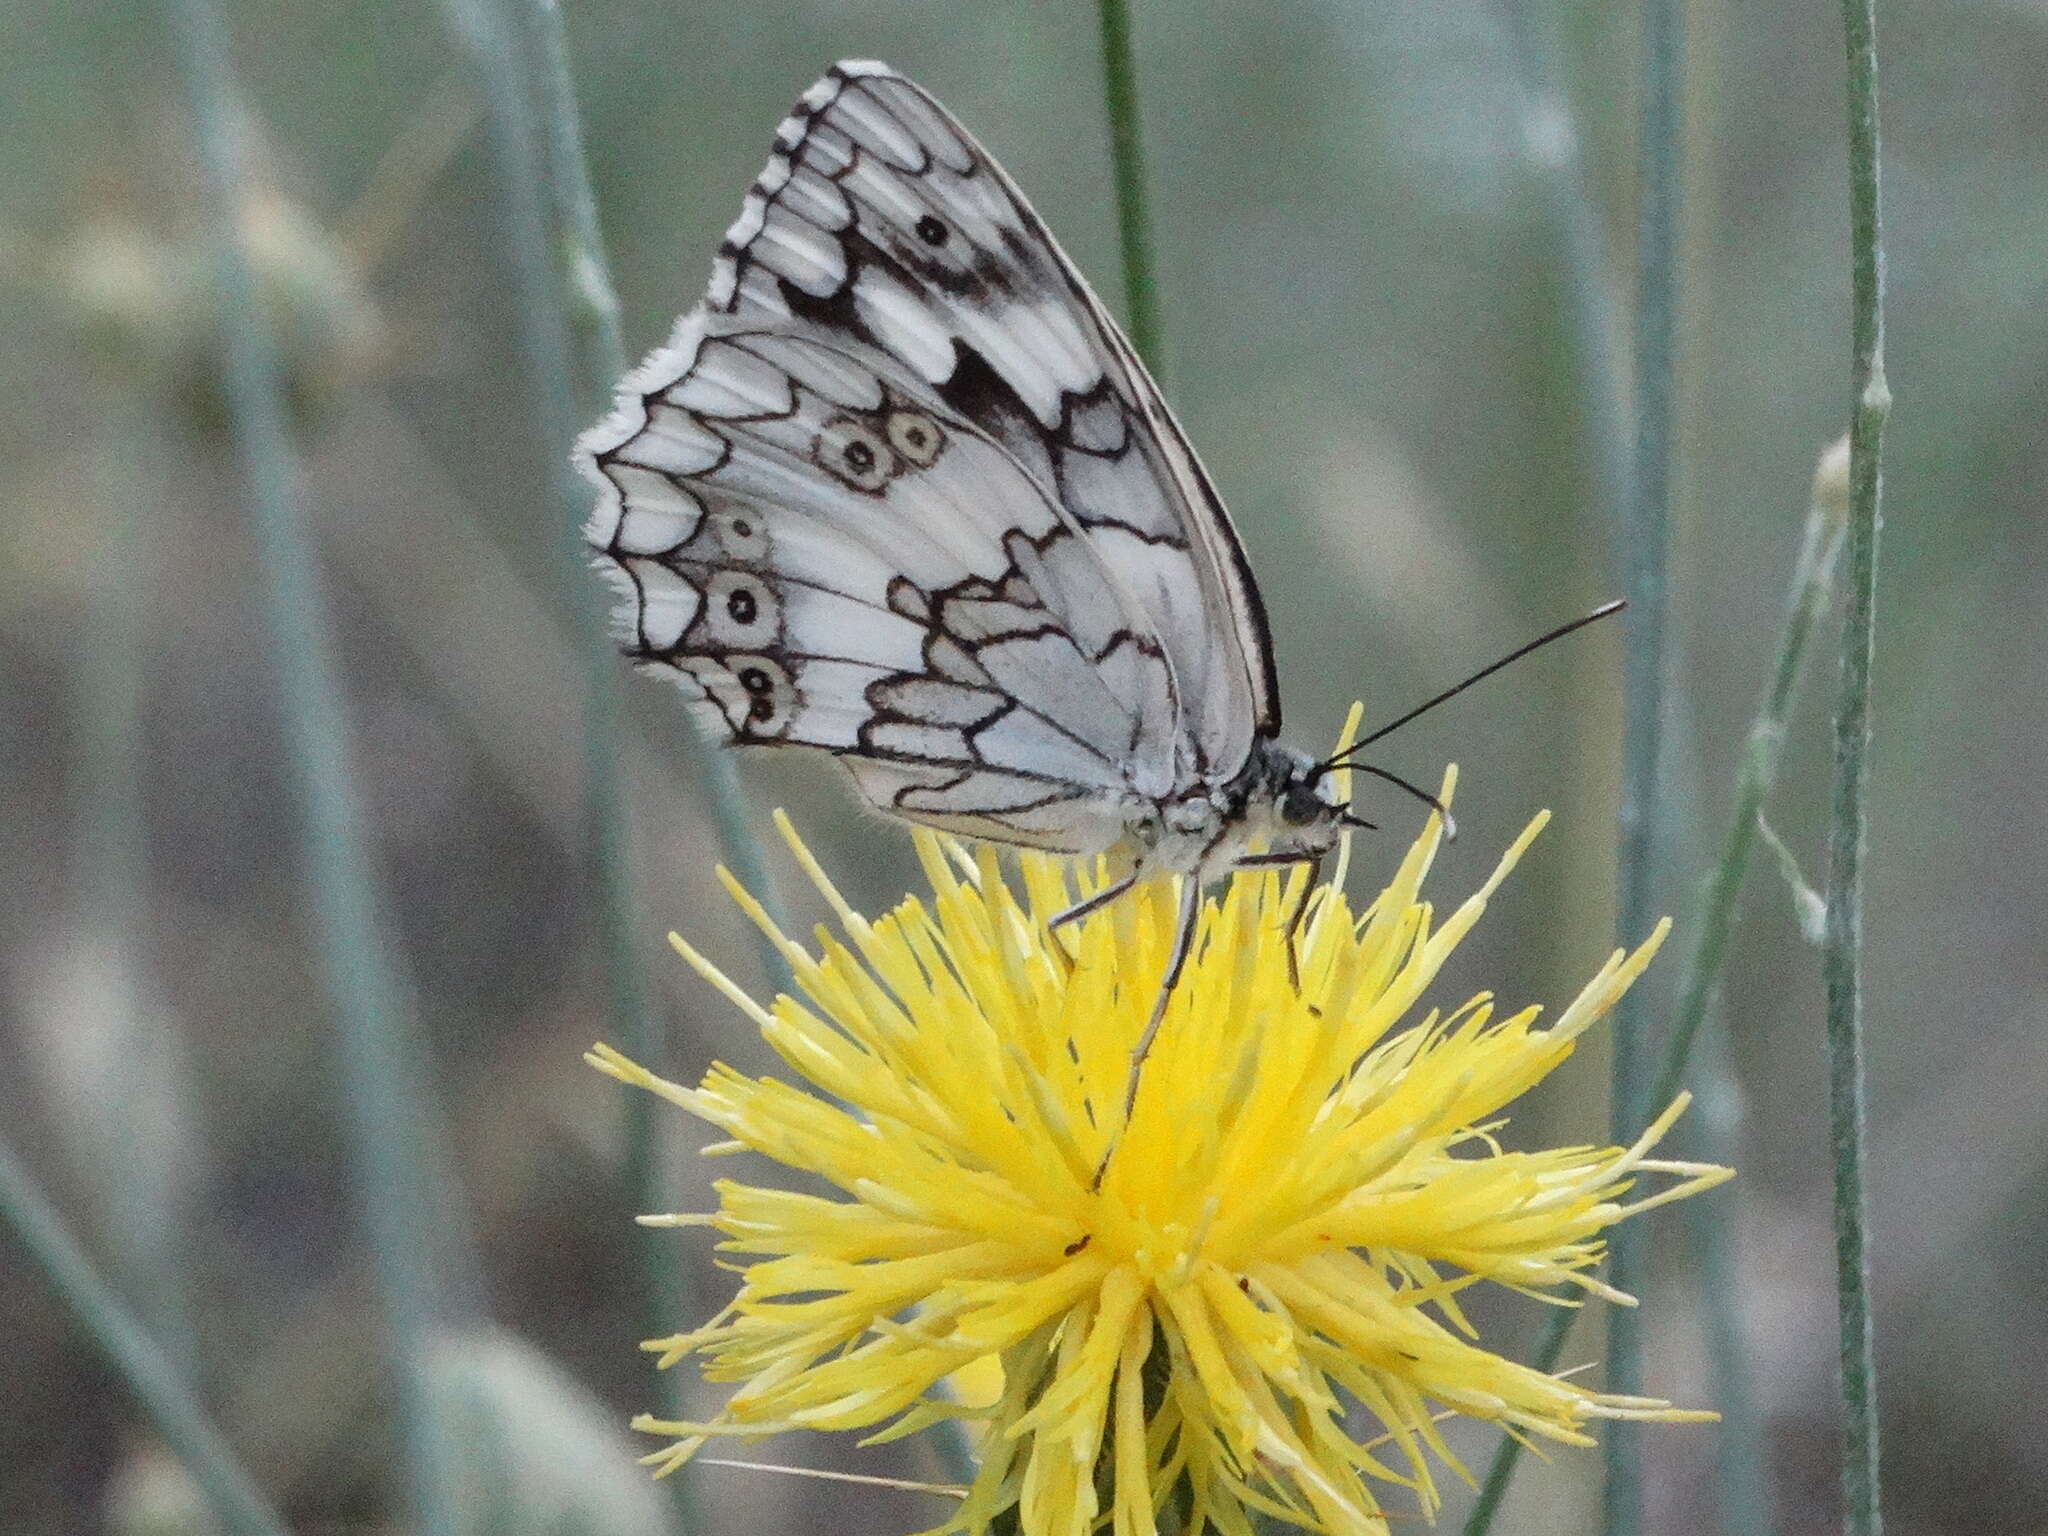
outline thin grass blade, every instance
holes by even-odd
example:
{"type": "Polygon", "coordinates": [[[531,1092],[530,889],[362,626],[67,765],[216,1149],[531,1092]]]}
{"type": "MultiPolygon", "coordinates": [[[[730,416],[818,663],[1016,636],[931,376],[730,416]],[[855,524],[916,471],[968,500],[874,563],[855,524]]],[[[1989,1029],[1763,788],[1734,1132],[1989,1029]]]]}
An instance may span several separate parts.
{"type": "Polygon", "coordinates": [[[244,113],[231,78],[227,33],[211,0],[169,0],[167,7],[194,116],[210,227],[215,232],[226,349],[224,384],[232,438],[245,477],[257,540],[289,761],[298,786],[316,946],[336,1024],[354,1172],[391,1329],[412,1515],[422,1536],[452,1536],[450,1455],[432,1406],[425,1364],[443,1308],[440,1261],[452,1214],[437,1197],[437,1172],[411,1032],[410,998],[393,962],[395,945],[383,916],[367,853],[326,597],[306,518],[302,479],[288,431],[278,352],[241,238],[244,192],[252,185],[244,113]]]}
{"type": "Polygon", "coordinates": [[[1148,206],[1138,89],[1128,0],[1099,0],[1105,93],[1116,199],[1127,327],[1133,343],[1153,375],[1163,377],[1164,367],[1152,230],[1148,206]]]}
{"type": "Polygon", "coordinates": [[[1844,0],[1852,252],[1852,350],[1847,593],[1842,634],[1825,939],[1830,1140],[1833,1156],[1846,1523],[1851,1536],[1877,1536],[1881,1529],[1878,1397],[1871,1314],[1864,1177],[1866,1122],[1862,969],[1866,805],[1884,432],[1891,402],[1884,361],[1884,256],[1880,185],[1881,137],[1874,0],[1844,0]]]}
{"type": "Polygon", "coordinates": [[[0,1141],[0,1217],[45,1274],[105,1358],[128,1385],[167,1444],[189,1471],[233,1536],[286,1536],[287,1527],[246,1473],[173,1362],[101,1276],[9,1144],[0,1141]]]}

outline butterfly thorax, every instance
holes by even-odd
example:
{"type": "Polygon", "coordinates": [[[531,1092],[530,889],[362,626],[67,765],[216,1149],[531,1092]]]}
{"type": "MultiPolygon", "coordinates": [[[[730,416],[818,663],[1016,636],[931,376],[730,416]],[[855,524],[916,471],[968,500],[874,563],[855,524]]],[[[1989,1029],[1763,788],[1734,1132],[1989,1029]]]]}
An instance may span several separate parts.
{"type": "Polygon", "coordinates": [[[1137,852],[1137,865],[1144,874],[1191,874],[1205,882],[1223,875],[1250,856],[1271,855],[1313,859],[1334,848],[1340,831],[1342,808],[1332,779],[1312,757],[1269,737],[1258,737],[1241,773],[1223,784],[1198,786],[1166,800],[1132,806],[1127,833],[1137,852]]]}

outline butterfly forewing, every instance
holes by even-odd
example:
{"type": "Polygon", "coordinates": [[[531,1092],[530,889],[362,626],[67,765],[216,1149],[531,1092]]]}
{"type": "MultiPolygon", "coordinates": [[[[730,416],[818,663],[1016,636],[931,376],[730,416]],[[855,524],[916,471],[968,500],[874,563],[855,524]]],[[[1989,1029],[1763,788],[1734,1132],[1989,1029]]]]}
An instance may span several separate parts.
{"type": "Polygon", "coordinates": [[[1079,851],[1117,840],[1131,795],[1152,801],[1233,776],[1277,719],[1264,618],[1226,513],[1129,345],[1006,175],[934,100],[881,65],[847,63],[817,82],[777,133],[775,154],[722,245],[706,301],[621,388],[618,410],[578,447],[602,492],[589,534],[619,588],[627,649],[682,683],[707,723],[737,742],[807,745],[844,755],[864,793],[883,809],[964,832],[1079,851]]]}

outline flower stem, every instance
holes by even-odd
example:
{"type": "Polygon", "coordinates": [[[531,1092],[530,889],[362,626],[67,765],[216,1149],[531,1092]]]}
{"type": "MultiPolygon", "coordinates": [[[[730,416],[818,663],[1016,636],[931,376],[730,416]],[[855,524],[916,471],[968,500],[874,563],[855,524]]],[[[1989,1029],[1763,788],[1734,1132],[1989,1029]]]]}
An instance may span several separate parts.
{"type": "Polygon", "coordinates": [[[1880,194],[1880,141],[1874,0],[1844,0],[1853,274],[1848,570],[1836,722],[1836,755],[1825,934],[1828,1069],[1843,1408],[1843,1482],[1848,1533],[1875,1536],[1881,1531],[1878,1402],[1869,1293],[1864,1184],[1865,1098],[1861,975],[1866,806],[1883,433],[1891,404],[1884,363],[1884,263],[1880,194]]]}
{"type": "MultiPolygon", "coordinates": [[[[1686,1086],[1688,1066],[1701,1026],[1713,1002],[1749,860],[1753,852],[1763,806],[1774,786],[1806,656],[1815,627],[1829,600],[1842,539],[1844,513],[1836,452],[1828,453],[1816,471],[1807,523],[1795,567],[1776,659],[1764,700],[1746,736],[1730,823],[1694,929],[1697,936],[1681,983],[1674,1027],[1666,1043],[1648,1103],[1666,1105],[1686,1086]]],[[[1485,1536],[1519,1459],[1520,1445],[1509,1438],[1497,1452],[1464,1536],[1485,1536]]],[[[1550,1371],[1558,1361],[1574,1315],[1561,1312],[1550,1317],[1531,1362],[1536,1369],[1550,1371]]],[[[1762,1508],[1763,1490],[1744,1483],[1730,1490],[1762,1508]]]]}
{"type": "Polygon", "coordinates": [[[193,1196],[204,1177],[186,1110],[192,1091],[182,1033],[158,1005],[158,980],[147,954],[150,883],[143,710],[153,654],[152,611],[162,525],[159,471],[166,459],[167,433],[158,404],[115,386],[94,399],[100,438],[93,514],[83,523],[102,579],[94,584],[87,622],[78,641],[74,691],[80,733],[72,805],[76,834],[69,866],[77,924],[103,952],[117,986],[100,1018],[116,1067],[96,1089],[110,1097],[108,1114],[74,1118],[65,1129],[79,1167],[91,1174],[100,1202],[96,1235],[116,1287],[133,1301],[145,1327],[172,1362],[188,1370],[196,1362],[186,1244],[193,1227],[193,1196]]]}
{"type": "MultiPolygon", "coordinates": [[[[1728,941],[1765,804],[1774,788],[1810,641],[1833,591],[1845,515],[1841,454],[1830,449],[1816,469],[1809,510],[1791,584],[1773,676],[1748,734],[1738,771],[1732,811],[1719,858],[1704,894],[1694,944],[1681,980],[1673,1027],[1650,1097],[1650,1105],[1666,1104],[1692,1081],[1697,1102],[1692,1129],[1681,1128],[1685,1151],[1713,1134],[1727,1142],[1734,1126],[1715,1123],[1737,1099],[1721,1049],[1707,1053],[1712,1059],[1688,1070],[1701,1027],[1714,1005],[1728,941]]],[[[1735,1262],[1724,1218],[1708,1210],[1689,1213],[1707,1299],[1709,1352],[1715,1363],[1716,1401],[1726,1423],[1718,1448],[1724,1497],[1722,1528],[1730,1532],[1770,1530],[1771,1497],[1749,1370],[1740,1334],[1720,1299],[1737,1293],[1735,1262]]]]}
{"type": "MultiPolygon", "coordinates": [[[[458,33],[471,50],[487,98],[487,114],[500,162],[512,254],[519,283],[523,338],[560,508],[559,574],[585,653],[585,749],[598,911],[614,994],[610,1010],[624,1038],[643,1027],[645,1007],[631,920],[635,908],[623,800],[614,742],[619,711],[619,664],[605,629],[580,532],[591,495],[567,461],[579,425],[599,411],[628,365],[619,327],[619,306],[597,220],[559,8],[550,0],[527,0],[531,21],[523,36],[505,23],[498,0],[443,0],[458,33]],[[532,91],[539,95],[543,116],[537,125],[532,91]]],[[[781,902],[752,831],[733,759],[699,735],[701,776],[725,861],[771,913],[781,913],[781,902]]],[[[760,947],[764,974],[773,981],[785,975],[780,956],[764,941],[760,947]]]]}
{"type": "MultiPolygon", "coordinates": [[[[1727,1202],[1699,1202],[1687,1206],[1684,1226],[1693,1245],[1705,1351],[1710,1365],[1712,1404],[1722,1417],[1713,1452],[1718,1489],[1717,1528],[1726,1536],[1752,1536],[1777,1529],[1776,1504],[1770,1479],[1767,1436],[1760,1412],[1755,1379],[1738,1308],[1730,1298],[1743,1295],[1740,1254],[1727,1202]]],[[[1695,1104],[1673,1134],[1673,1148],[1683,1160],[1734,1164],[1743,1114],[1742,1092],[1731,1068],[1725,1030],[1708,1031],[1699,1042],[1699,1060],[1690,1075],[1695,1104]]]]}
{"type": "Polygon", "coordinates": [[[313,932],[336,1025],[351,1150],[372,1252],[389,1317],[414,1526],[423,1536],[454,1532],[452,1450],[435,1409],[428,1372],[442,1304],[439,1259],[449,1221],[435,1193],[438,1175],[415,1050],[408,994],[393,959],[397,949],[383,916],[366,847],[327,601],[307,523],[301,474],[288,432],[280,359],[241,237],[245,196],[254,183],[241,107],[230,74],[227,34],[212,0],[168,0],[167,8],[194,116],[209,225],[217,237],[218,289],[226,345],[224,385],[232,437],[247,483],[289,759],[299,789],[313,932]]]}
{"type": "Polygon", "coordinates": [[[168,1445],[186,1466],[227,1530],[238,1536],[285,1536],[286,1526],[242,1467],[168,1355],[101,1276],[11,1147],[0,1141],[0,1218],[42,1270],[106,1359],[127,1383],[168,1445]]]}
{"type": "Polygon", "coordinates": [[[1667,1105],[1684,1087],[1694,1040],[1712,1005],[1764,805],[1774,787],[1811,635],[1831,599],[1844,522],[1839,483],[1833,476],[1829,454],[1815,476],[1812,501],[1794,571],[1773,674],[1765,697],[1748,731],[1737,777],[1733,808],[1719,857],[1704,895],[1695,944],[1681,982],[1673,1028],[1647,1102],[1667,1105]]]}
{"type": "Polygon", "coordinates": [[[1589,189],[1580,131],[1563,88],[1550,5],[1543,0],[1504,0],[1502,6],[1519,78],[1522,146],[1541,187],[1569,302],[1569,339],[1584,425],[1584,436],[1600,507],[1610,529],[1618,533],[1625,522],[1633,468],[1627,436],[1626,391],[1619,364],[1621,345],[1612,260],[1600,212],[1589,189]]]}
{"type": "MultiPolygon", "coordinates": [[[[1655,919],[1656,843],[1665,713],[1667,560],[1675,421],[1675,336],[1681,160],[1682,18],[1677,0],[1648,0],[1644,10],[1641,150],[1634,353],[1635,452],[1624,532],[1631,613],[1625,657],[1625,740],[1619,834],[1617,923],[1620,943],[1634,943],[1655,919]]],[[[1610,1135],[1624,1145],[1646,1120],[1647,997],[1637,993],[1624,1001],[1613,1035],[1610,1135]]],[[[1605,1474],[1601,1529],[1606,1536],[1631,1536],[1641,1522],[1640,1434],[1635,1425],[1618,1421],[1604,1438],[1605,1474]]],[[[1631,1395],[1642,1390],[1640,1323],[1634,1309],[1618,1308],[1608,1313],[1607,1387],[1631,1395]]],[[[1609,1253],[1608,1281],[1632,1295],[1641,1289],[1642,1230],[1632,1224],[1616,1231],[1609,1253]]]]}
{"type": "MultiPolygon", "coordinates": [[[[597,219],[562,17],[555,0],[528,0],[525,11],[545,142],[540,156],[551,201],[552,243],[559,254],[576,381],[560,384],[572,400],[580,387],[584,415],[596,409],[628,367],[621,331],[620,309],[597,219]]],[[[565,527],[570,535],[562,573],[582,624],[588,812],[600,885],[599,922],[610,986],[610,1027],[629,1052],[659,1059],[658,1029],[648,1006],[629,914],[635,911],[630,848],[614,743],[619,710],[618,661],[595,613],[580,525],[589,493],[571,480],[565,527]]],[[[763,881],[764,903],[780,918],[779,898],[746,825],[746,808],[730,756],[699,736],[701,768],[721,846],[742,879],[763,881]]],[[[687,1272],[657,1231],[633,1229],[640,1329],[644,1337],[663,1336],[696,1311],[687,1272]]],[[[667,1210],[673,1203],[665,1162],[663,1124],[648,1095],[628,1094],[624,1103],[624,1170],[629,1199],[637,1213],[667,1210]]],[[[686,1532],[700,1525],[693,1477],[669,1478],[672,1509],[686,1532]]],[[[663,1414],[679,1416],[685,1411],[686,1383],[680,1372],[658,1372],[654,1391],[663,1414]]],[[[760,947],[767,977],[784,975],[782,959],[764,939],[760,947]]]]}
{"type": "MultiPolygon", "coordinates": [[[[455,29],[470,50],[485,93],[489,123],[498,154],[512,260],[519,286],[522,338],[560,510],[559,575],[585,645],[586,760],[599,908],[612,981],[614,1018],[638,1031],[645,1010],[630,920],[634,909],[623,805],[613,741],[618,705],[618,662],[607,639],[580,531],[591,498],[567,460],[578,427],[602,405],[604,393],[626,369],[615,295],[597,225],[558,12],[550,0],[533,0],[532,37],[525,40],[506,23],[497,0],[443,0],[455,29]],[[537,89],[548,111],[543,142],[530,92],[537,89]],[[545,184],[550,197],[545,208],[538,189],[545,184]]],[[[705,743],[703,774],[726,861],[772,912],[780,908],[748,821],[732,759],[705,743]]],[[[780,959],[764,944],[763,963],[770,978],[782,976],[780,959]]]]}
{"type": "MultiPolygon", "coordinates": [[[[1521,1441],[1505,1436],[1496,1452],[1462,1532],[1462,1536],[1487,1536],[1517,1468],[1523,1448],[1521,1441]]],[[[1527,1363],[1534,1370],[1545,1373],[1554,1372],[1574,1323],[1578,1320],[1581,1309],[1560,1307],[1552,1310],[1547,1317],[1536,1347],[1527,1363]]]]}
{"type": "Polygon", "coordinates": [[[1154,375],[1163,373],[1162,342],[1150,220],[1147,201],[1136,76],[1128,0],[1099,0],[1105,94],[1109,121],[1127,323],[1133,344],[1154,375]]]}
{"type": "MultiPolygon", "coordinates": [[[[1739,765],[1732,817],[1694,929],[1696,936],[1681,982],[1674,1026],[1667,1040],[1648,1101],[1653,1106],[1667,1105],[1686,1085],[1688,1066],[1702,1023],[1712,1005],[1747,867],[1754,849],[1762,807],[1774,787],[1800,679],[1814,629],[1829,600],[1841,543],[1844,513],[1836,453],[1827,454],[1816,472],[1807,523],[1795,567],[1772,675],[1739,765]]],[[[1518,1462],[1521,1446],[1507,1438],[1498,1449],[1464,1536],[1485,1536],[1518,1462]]],[[[1559,1312],[1550,1317],[1530,1363],[1538,1370],[1551,1371],[1558,1360],[1575,1313],[1559,1312]]],[[[1735,1491],[1760,1504],[1760,1490],[1735,1491]]]]}
{"type": "MultiPolygon", "coordinates": [[[[615,291],[598,229],[560,13],[550,0],[535,0],[509,14],[504,0],[441,0],[453,29],[467,48],[486,103],[517,290],[523,352],[552,483],[560,602],[572,615],[582,663],[585,801],[595,912],[606,981],[608,1033],[640,1059],[660,1059],[658,1028],[649,1007],[635,925],[638,908],[622,779],[615,745],[620,709],[619,663],[605,630],[581,532],[591,495],[568,462],[574,438],[627,368],[615,291]]],[[[731,760],[700,737],[702,776],[726,861],[772,907],[776,895],[746,824],[745,806],[731,760]]],[[[682,1271],[652,1232],[635,1232],[641,1332],[650,1338],[670,1331],[691,1309],[682,1271]]],[[[624,1159],[629,1200],[642,1213],[669,1206],[659,1121],[641,1096],[627,1096],[624,1159]]],[[[680,1412],[680,1382],[667,1372],[658,1377],[664,1412],[680,1412]]],[[[679,1520],[692,1524],[688,1478],[671,1479],[679,1520]]],[[[762,945],[767,976],[782,976],[780,958],[762,945]]]]}
{"type": "MultiPolygon", "coordinates": [[[[1638,466],[1623,438],[1624,392],[1613,361],[1618,351],[1616,315],[1609,295],[1611,263],[1587,186],[1577,129],[1561,89],[1547,17],[1533,0],[1503,0],[1524,101],[1522,125],[1525,147],[1544,180],[1572,303],[1573,342],[1598,484],[1611,524],[1632,556],[1646,547],[1635,540],[1640,502],[1631,489],[1638,466]]],[[[1517,1439],[1502,1437],[1464,1529],[1465,1536],[1486,1536],[1509,1488],[1524,1448],[1517,1439]]],[[[1640,606],[1631,619],[1631,748],[1650,740],[1634,728],[1641,691],[1633,686],[1646,624],[1661,644],[1661,604],[1640,606]]],[[[1548,1315],[1530,1364],[1542,1371],[1554,1370],[1579,1310],[1559,1309],[1548,1315]]],[[[1639,1071],[1632,1053],[1639,1026],[1627,1014],[1617,1021],[1612,1045],[1617,1083],[1639,1071]]],[[[1646,766],[1654,771],[1655,751],[1632,754],[1627,771],[1632,789],[1646,766]]],[[[1639,1118],[1616,1133],[1617,1143],[1632,1138],[1641,1125],[1639,1118]]],[[[1637,801],[1625,799],[1625,812],[1632,812],[1637,801]]],[[[1622,1098],[1613,1100],[1618,1121],[1622,1098]]],[[[1631,598],[1640,598],[1632,579],[1631,598]]]]}
{"type": "Polygon", "coordinates": [[[621,310],[602,237],[583,138],[581,117],[562,14],[557,0],[524,0],[523,11],[533,46],[553,232],[566,278],[564,290],[586,402],[603,404],[628,365],[621,328],[621,310]]]}

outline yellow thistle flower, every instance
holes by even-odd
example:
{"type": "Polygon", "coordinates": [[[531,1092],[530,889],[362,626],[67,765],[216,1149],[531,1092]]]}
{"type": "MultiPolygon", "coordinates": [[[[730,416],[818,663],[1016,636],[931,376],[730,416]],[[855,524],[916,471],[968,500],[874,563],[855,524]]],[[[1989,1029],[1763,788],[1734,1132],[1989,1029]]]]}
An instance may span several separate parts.
{"type": "Polygon", "coordinates": [[[1376,901],[1354,914],[1337,879],[1314,892],[1293,989],[1283,931],[1298,875],[1242,874],[1210,904],[1100,1190],[1089,1187],[1117,1120],[1129,1051],[1147,1019],[1175,925],[1171,887],[1155,882],[1056,936],[1046,920],[1106,877],[1027,852],[1007,879],[993,852],[920,832],[916,844],[934,893],[870,922],[850,908],[780,816],[796,857],[837,914],[843,939],[820,928],[815,955],[781,934],[730,877],[732,895],[780,944],[803,994],[762,1008],[679,938],[675,947],[755,1022],[801,1084],[713,1067],[696,1090],[661,1080],[602,1045],[588,1059],[604,1072],[659,1093],[728,1135],[713,1151],[753,1150],[826,1182],[837,1197],[721,1181],[716,1213],[650,1220],[716,1228],[742,1279],[737,1297],[705,1327],[648,1344],[664,1367],[698,1354],[707,1379],[739,1386],[708,1422],[634,1421],[675,1443],[647,1460],[669,1472],[714,1436],[751,1440],[793,1429],[864,1431],[882,1441],[958,1416],[975,1425],[979,1472],[945,1532],[982,1532],[1009,1510],[1027,1536],[1217,1531],[1244,1536],[1258,1512],[1326,1533],[1384,1533],[1380,1491],[1403,1486],[1426,1517],[1438,1509],[1433,1460],[1465,1475],[1437,1433],[1435,1408],[1500,1424],[1509,1433],[1584,1446],[1588,1419],[1710,1419],[1654,1399],[1615,1396],[1511,1362],[1481,1346],[1456,1293],[1485,1280],[1571,1305],[1584,1294],[1633,1305],[1594,1276],[1608,1225],[1722,1181],[1728,1170],[1650,1158],[1682,1099],[1632,1146],[1505,1152],[1494,1138],[1505,1105],[1560,1064],[1642,970],[1666,932],[1611,958],[1547,1030],[1532,1007],[1500,1019],[1484,993],[1448,1015],[1409,1014],[1543,822],[1533,822],[1483,887],[1439,925],[1418,892],[1440,839],[1434,818],[1376,901]],[[999,1379],[991,1400],[970,1407],[944,1386],[964,1370],[999,1379]],[[1385,1432],[1369,1444],[1353,1438],[1354,1404],[1385,1432]],[[1648,1173],[1676,1176],[1656,1193],[1632,1193],[1648,1173]]]}

